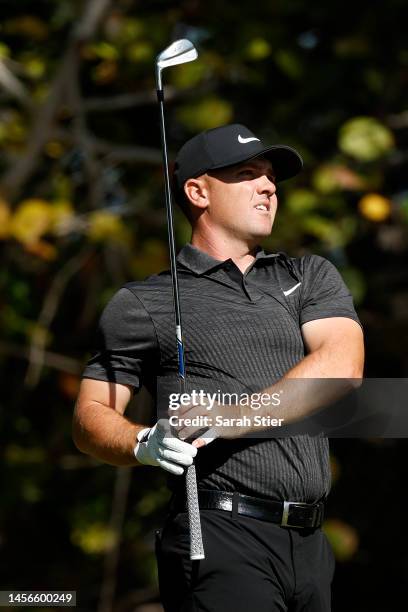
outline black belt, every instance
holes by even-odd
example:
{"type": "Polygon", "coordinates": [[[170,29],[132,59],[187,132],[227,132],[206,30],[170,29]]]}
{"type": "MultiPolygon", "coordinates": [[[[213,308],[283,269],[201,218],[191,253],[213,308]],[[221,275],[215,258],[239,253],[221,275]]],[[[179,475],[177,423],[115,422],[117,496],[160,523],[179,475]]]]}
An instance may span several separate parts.
{"type": "MultiPolygon", "coordinates": [[[[263,499],[236,493],[212,490],[198,490],[199,509],[216,509],[236,513],[244,516],[277,523],[284,527],[304,528],[313,529],[321,526],[323,518],[324,506],[322,502],[311,504],[285,501],[281,502],[263,499]]],[[[170,510],[176,511],[185,510],[185,502],[176,497],[171,501],[170,510]]]]}

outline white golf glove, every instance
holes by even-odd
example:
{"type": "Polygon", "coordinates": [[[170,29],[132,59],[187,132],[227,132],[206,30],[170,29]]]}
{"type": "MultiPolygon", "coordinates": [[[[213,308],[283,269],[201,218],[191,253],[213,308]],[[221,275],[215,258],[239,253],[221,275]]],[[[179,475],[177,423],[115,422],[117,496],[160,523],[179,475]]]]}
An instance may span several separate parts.
{"type": "Polygon", "coordinates": [[[190,466],[193,462],[193,458],[197,453],[197,448],[188,443],[180,440],[171,433],[169,421],[165,419],[161,419],[151,428],[147,428],[140,431],[137,435],[137,443],[134,449],[134,454],[137,460],[141,463],[147,465],[159,466],[175,475],[180,475],[184,473],[184,468],[190,466]]]}

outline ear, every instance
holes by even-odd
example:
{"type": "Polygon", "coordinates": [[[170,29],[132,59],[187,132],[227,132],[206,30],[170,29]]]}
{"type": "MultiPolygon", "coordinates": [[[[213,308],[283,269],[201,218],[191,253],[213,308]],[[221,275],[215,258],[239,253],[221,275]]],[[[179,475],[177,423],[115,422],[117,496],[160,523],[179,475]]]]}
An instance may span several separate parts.
{"type": "Polygon", "coordinates": [[[207,208],[209,201],[209,194],[207,184],[204,176],[200,176],[202,177],[192,178],[187,180],[184,185],[184,191],[186,196],[193,206],[198,208],[203,209],[207,208]]]}

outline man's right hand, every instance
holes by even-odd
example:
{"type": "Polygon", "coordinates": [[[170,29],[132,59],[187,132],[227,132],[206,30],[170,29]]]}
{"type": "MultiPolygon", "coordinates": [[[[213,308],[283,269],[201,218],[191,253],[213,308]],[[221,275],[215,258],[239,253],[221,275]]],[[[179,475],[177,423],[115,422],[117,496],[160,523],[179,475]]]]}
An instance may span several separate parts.
{"type": "Polygon", "coordinates": [[[184,473],[184,468],[192,465],[193,459],[197,453],[197,448],[188,443],[180,440],[171,433],[169,421],[165,419],[160,419],[152,429],[144,429],[140,431],[137,436],[137,443],[134,449],[134,454],[136,458],[140,463],[148,465],[159,466],[175,475],[180,475],[184,473]]]}

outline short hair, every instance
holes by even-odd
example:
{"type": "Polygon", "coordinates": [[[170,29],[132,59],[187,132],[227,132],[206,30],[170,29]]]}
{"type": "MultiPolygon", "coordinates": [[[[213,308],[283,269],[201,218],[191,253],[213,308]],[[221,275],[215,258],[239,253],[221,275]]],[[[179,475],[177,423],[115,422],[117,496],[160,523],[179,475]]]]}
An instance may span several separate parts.
{"type": "Polygon", "coordinates": [[[191,204],[189,200],[184,191],[184,188],[179,188],[175,179],[173,175],[173,182],[172,189],[175,202],[186,217],[188,221],[192,224],[194,220],[191,208],[191,204]]]}

